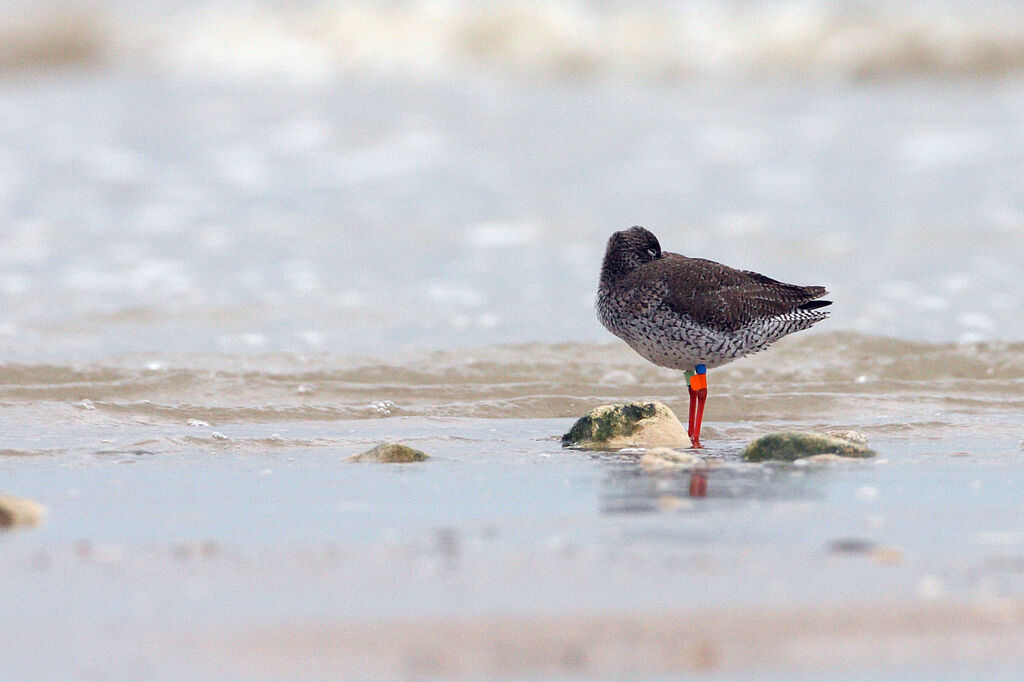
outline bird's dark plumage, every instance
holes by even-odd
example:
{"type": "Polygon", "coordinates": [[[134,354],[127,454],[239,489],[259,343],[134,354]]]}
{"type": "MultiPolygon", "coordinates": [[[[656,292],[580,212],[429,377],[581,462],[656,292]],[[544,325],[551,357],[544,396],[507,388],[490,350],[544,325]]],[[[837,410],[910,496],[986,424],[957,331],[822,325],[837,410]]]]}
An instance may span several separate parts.
{"type": "Polygon", "coordinates": [[[689,314],[697,323],[722,331],[735,331],[759,319],[792,312],[827,293],[823,287],[809,287],[787,284],[753,272],[735,269],[713,261],[669,253],[634,273],[639,278],[652,277],[661,278],[666,282],[669,292],[664,301],[671,310],[680,315],[689,314]]]}
{"type": "Polygon", "coordinates": [[[601,322],[649,360],[663,366],[684,369],[700,364],[714,366],[763,349],[782,336],[809,327],[829,314],[819,309],[831,303],[820,299],[827,293],[824,287],[787,284],[754,272],[736,269],[713,261],[663,252],[656,237],[644,228],[637,226],[614,234],[609,240],[602,268],[597,307],[601,322]]]}

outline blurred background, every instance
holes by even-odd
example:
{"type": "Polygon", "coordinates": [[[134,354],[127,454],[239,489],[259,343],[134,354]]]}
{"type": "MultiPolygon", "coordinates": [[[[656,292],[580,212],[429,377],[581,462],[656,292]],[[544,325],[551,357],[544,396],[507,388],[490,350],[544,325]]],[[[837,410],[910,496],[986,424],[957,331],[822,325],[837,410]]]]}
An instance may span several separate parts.
{"type": "Polygon", "coordinates": [[[5,0],[0,11],[0,352],[6,360],[90,359],[133,352],[234,353],[321,352],[371,354],[528,341],[610,341],[593,316],[593,301],[604,242],[612,231],[643,223],[671,250],[718,260],[798,283],[829,285],[837,302],[830,327],[914,339],[970,342],[1024,336],[1024,290],[1018,282],[1024,247],[1024,3],[873,0],[571,2],[306,1],[5,0]]]}

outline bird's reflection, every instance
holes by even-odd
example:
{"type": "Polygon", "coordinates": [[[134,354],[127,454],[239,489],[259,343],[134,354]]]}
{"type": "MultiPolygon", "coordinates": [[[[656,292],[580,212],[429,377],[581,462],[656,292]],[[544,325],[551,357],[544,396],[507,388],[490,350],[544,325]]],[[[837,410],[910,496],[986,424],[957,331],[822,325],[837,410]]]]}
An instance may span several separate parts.
{"type": "Polygon", "coordinates": [[[709,478],[705,471],[694,470],[690,472],[689,489],[689,497],[695,497],[702,498],[707,496],[709,478]]]}
{"type": "Polygon", "coordinates": [[[801,499],[820,497],[824,492],[822,485],[823,477],[815,470],[803,467],[741,466],[727,460],[691,469],[670,469],[645,470],[636,459],[617,457],[603,460],[605,474],[601,483],[600,506],[603,513],[645,513],[683,507],[695,509],[686,500],[801,499]]]}

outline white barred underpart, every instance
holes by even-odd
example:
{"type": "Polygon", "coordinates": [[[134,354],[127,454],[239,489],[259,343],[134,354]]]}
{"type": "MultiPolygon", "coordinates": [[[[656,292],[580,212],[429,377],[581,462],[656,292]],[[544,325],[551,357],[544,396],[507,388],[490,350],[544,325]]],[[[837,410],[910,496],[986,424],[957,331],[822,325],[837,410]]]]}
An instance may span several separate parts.
{"type": "Polygon", "coordinates": [[[642,356],[656,365],[672,369],[689,370],[699,363],[711,368],[766,349],[770,344],[791,333],[805,329],[828,317],[828,313],[820,310],[798,310],[782,315],[760,318],[745,326],[733,331],[715,330],[696,323],[687,315],[678,315],[660,301],[660,297],[651,297],[651,304],[638,306],[633,302],[599,292],[597,306],[599,319],[607,329],[623,340],[642,356]]]}

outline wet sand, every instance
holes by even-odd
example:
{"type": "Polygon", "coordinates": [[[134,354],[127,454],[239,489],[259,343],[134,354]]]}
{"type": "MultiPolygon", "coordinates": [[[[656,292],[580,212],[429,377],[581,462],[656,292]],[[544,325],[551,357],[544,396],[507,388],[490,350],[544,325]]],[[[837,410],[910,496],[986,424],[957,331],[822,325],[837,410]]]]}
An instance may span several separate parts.
{"type": "Polygon", "coordinates": [[[266,677],[288,677],[293,675],[482,676],[654,676],[689,673],[783,676],[808,676],[829,671],[869,675],[897,671],[907,680],[961,667],[1009,678],[1019,667],[1024,645],[1024,602],[1012,601],[988,605],[956,604],[923,605],[894,603],[858,604],[845,608],[646,613],[533,617],[505,615],[482,619],[340,623],[276,628],[227,637],[216,646],[193,642],[210,660],[219,660],[266,677]]]}

